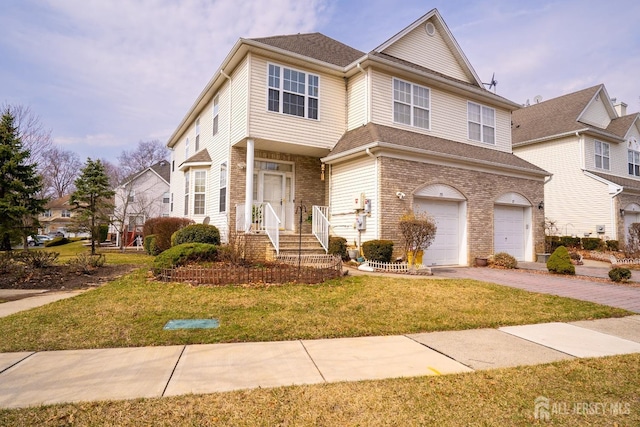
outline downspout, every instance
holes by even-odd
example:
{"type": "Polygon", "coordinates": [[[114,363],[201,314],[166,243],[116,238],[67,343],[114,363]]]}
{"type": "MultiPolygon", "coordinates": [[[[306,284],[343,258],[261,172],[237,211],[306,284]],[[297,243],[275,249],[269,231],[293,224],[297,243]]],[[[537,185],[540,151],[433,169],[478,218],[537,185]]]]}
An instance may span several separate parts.
{"type": "Polygon", "coordinates": [[[615,200],[616,196],[617,196],[623,192],[624,188],[625,187],[619,186],[618,185],[616,190],[613,194],[612,192],[611,201],[611,223],[615,232],[615,233],[612,237],[612,239],[617,240],[619,240],[618,231],[617,217],[616,215],[615,200]]]}
{"type": "Polygon", "coordinates": [[[376,217],[376,221],[377,225],[374,239],[381,239],[381,208],[380,210],[381,191],[379,183],[380,182],[378,174],[378,165],[377,156],[371,152],[370,148],[365,148],[365,153],[374,160],[374,170],[376,190],[376,198],[378,207],[376,217]]]}
{"type": "Polygon", "coordinates": [[[586,162],[584,150],[584,143],[583,139],[578,131],[576,131],[575,134],[578,139],[579,148],[580,166],[582,170],[585,170],[586,166],[586,162]]]}

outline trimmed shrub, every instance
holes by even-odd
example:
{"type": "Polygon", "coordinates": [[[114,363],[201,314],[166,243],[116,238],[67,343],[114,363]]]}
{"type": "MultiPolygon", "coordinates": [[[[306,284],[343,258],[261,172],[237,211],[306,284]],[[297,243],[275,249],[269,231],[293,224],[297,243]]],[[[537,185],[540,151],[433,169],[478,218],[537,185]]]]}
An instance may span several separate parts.
{"type": "Polygon", "coordinates": [[[152,235],[145,236],[143,244],[143,246],[145,250],[149,255],[153,255],[154,256],[159,254],[160,253],[156,244],[156,236],[152,234],[152,235]]]}
{"type": "Polygon", "coordinates": [[[502,268],[513,269],[517,268],[517,260],[511,255],[505,252],[496,253],[492,258],[490,262],[491,266],[502,267],[502,268]]]}
{"type": "Polygon", "coordinates": [[[185,243],[173,247],[161,253],[155,257],[153,264],[153,269],[156,274],[160,273],[162,269],[170,268],[186,264],[190,262],[213,261],[217,261],[219,247],[215,245],[206,243],[185,243]]]}
{"type": "Polygon", "coordinates": [[[160,217],[147,220],[143,226],[143,236],[156,235],[156,246],[159,253],[170,248],[171,246],[171,236],[178,230],[190,224],[194,223],[192,220],[184,218],[166,217],[160,217]]]}
{"type": "Polygon", "coordinates": [[[373,240],[362,243],[362,248],[365,259],[373,261],[386,262],[391,262],[392,255],[393,251],[393,241],[389,240],[373,240]]]}
{"type": "Polygon", "coordinates": [[[621,267],[615,267],[610,270],[608,274],[611,280],[615,282],[624,282],[628,281],[631,277],[632,273],[631,273],[630,269],[621,267]]]}
{"type": "Polygon", "coordinates": [[[581,248],[581,238],[579,237],[566,236],[562,236],[559,238],[560,246],[564,246],[569,249],[570,248],[581,248]]]}
{"type": "Polygon", "coordinates": [[[604,246],[604,241],[598,238],[582,238],[582,246],[584,250],[602,250],[604,246]]]}
{"type": "Polygon", "coordinates": [[[571,261],[571,259],[568,250],[564,246],[560,246],[554,251],[547,262],[547,267],[548,271],[553,273],[560,274],[575,275],[575,268],[571,261]]]}
{"type": "Polygon", "coordinates": [[[619,249],[619,244],[618,240],[606,240],[606,244],[607,250],[612,251],[618,251],[619,249]]]}
{"type": "Polygon", "coordinates": [[[57,237],[47,242],[43,245],[46,247],[53,247],[62,245],[70,243],[69,239],[65,237],[57,237]]]}
{"type": "Polygon", "coordinates": [[[632,273],[631,273],[630,269],[621,267],[615,267],[610,270],[608,274],[611,280],[615,282],[624,282],[628,281],[631,277],[632,273]]]}
{"type": "Polygon", "coordinates": [[[205,224],[192,224],[180,229],[173,234],[171,238],[172,246],[188,243],[207,243],[215,245],[220,245],[220,232],[216,226],[205,224]]]}
{"type": "Polygon", "coordinates": [[[347,251],[347,246],[346,239],[342,237],[330,236],[329,239],[328,253],[334,255],[340,255],[343,261],[348,261],[349,257],[347,251]]]}

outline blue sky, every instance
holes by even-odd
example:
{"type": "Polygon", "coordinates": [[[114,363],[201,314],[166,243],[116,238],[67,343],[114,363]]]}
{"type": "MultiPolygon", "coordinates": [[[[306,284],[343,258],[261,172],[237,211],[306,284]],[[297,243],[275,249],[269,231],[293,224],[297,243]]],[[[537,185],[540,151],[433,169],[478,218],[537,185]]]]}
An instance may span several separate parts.
{"type": "Polygon", "coordinates": [[[432,9],[437,8],[480,77],[488,82],[495,71],[498,94],[522,104],[539,94],[545,100],[604,82],[610,96],[628,103],[628,112],[640,111],[640,4],[637,0],[493,1],[425,0],[388,1],[384,0],[179,0],[4,0],[0,20],[0,103],[28,105],[52,131],[55,143],[82,156],[114,160],[124,150],[130,150],[140,140],[158,139],[165,142],[236,41],[245,38],[318,31],[365,52],[371,50],[432,9]]]}

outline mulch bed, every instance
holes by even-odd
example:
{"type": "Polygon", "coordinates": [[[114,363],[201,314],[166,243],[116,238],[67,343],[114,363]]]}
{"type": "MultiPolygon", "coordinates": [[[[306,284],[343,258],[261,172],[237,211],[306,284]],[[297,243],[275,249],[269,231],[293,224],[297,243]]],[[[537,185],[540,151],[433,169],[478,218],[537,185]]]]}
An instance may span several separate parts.
{"type": "Polygon", "coordinates": [[[73,268],[67,265],[57,265],[42,269],[36,269],[26,268],[13,273],[7,273],[0,275],[0,289],[35,289],[66,290],[81,289],[99,286],[104,283],[115,279],[134,270],[137,266],[129,265],[106,265],[97,269],[90,274],[79,273],[73,268]]]}

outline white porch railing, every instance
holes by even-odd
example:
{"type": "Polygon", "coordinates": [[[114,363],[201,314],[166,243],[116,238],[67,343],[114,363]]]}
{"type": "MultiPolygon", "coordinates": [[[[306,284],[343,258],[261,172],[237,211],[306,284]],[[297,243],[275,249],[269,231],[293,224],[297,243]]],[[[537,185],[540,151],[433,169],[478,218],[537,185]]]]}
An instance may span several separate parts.
{"type": "Polygon", "coordinates": [[[280,234],[279,229],[280,220],[274,210],[270,203],[263,203],[262,215],[263,225],[266,233],[274,247],[277,255],[279,254],[279,238],[280,234]]]}
{"type": "Polygon", "coordinates": [[[325,250],[328,253],[329,235],[328,206],[318,206],[314,205],[312,208],[312,232],[318,240],[325,250]]]}
{"type": "Polygon", "coordinates": [[[280,220],[270,203],[266,203],[254,202],[252,208],[251,230],[245,230],[245,204],[236,204],[236,231],[241,232],[250,231],[261,232],[265,232],[275,249],[277,255],[279,252],[279,230],[280,220]]]}

